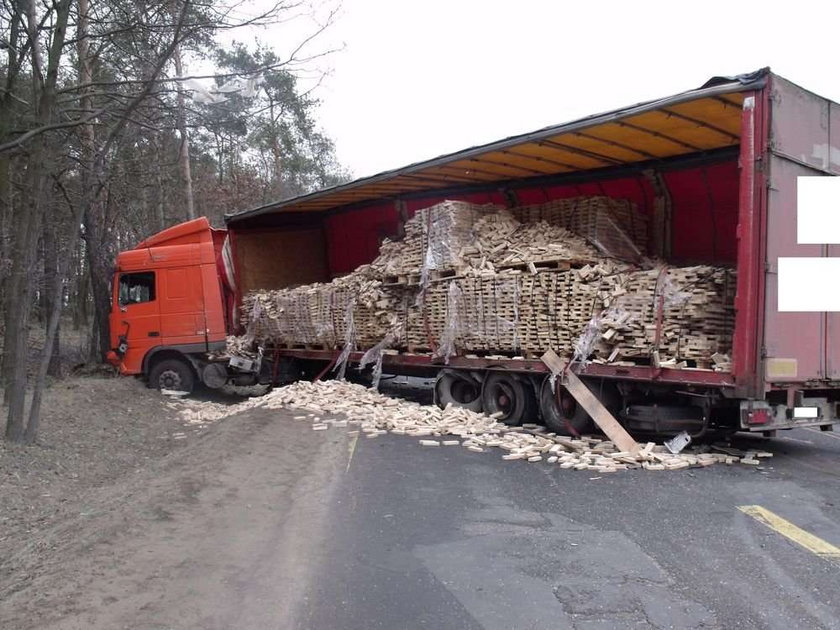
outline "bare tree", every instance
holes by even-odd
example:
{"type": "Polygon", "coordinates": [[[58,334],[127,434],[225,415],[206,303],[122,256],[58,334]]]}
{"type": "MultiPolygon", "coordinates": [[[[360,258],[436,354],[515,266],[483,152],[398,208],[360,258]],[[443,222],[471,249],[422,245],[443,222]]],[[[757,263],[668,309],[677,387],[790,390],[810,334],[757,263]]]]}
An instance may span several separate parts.
{"type": "MultiPolygon", "coordinates": [[[[3,308],[4,342],[2,362],[4,401],[8,408],[5,436],[8,440],[32,442],[37,436],[42,396],[51,364],[55,366],[64,305],[71,299],[75,325],[92,325],[91,354],[100,361],[109,347],[110,280],[115,253],[157,229],[195,215],[196,195],[201,194],[217,212],[230,211],[256,200],[282,164],[280,152],[271,176],[249,163],[247,146],[222,131],[227,163],[201,140],[206,124],[186,92],[185,56],[196,51],[211,57],[214,33],[243,25],[270,23],[303,4],[281,1],[251,19],[234,20],[230,7],[213,0],[53,0],[45,5],[33,0],[0,0],[0,45],[6,60],[0,71],[0,292],[3,308]],[[30,382],[29,330],[35,305],[39,305],[45,338],[30,382]],[[27,385],[32,385],[32,402],[24,426],[27,385]],[[220,177],[211,171],[218,162],[226,172],[220,177]],[[200,137],[195,151],[191,140],[200,137]]],[[[260,67],[230,68],[218,82],[290,67],[303,58],[301,45],[287,58],[273,57],[260,67]]],[[[254,101],[237,114],[241,140],[250,139],[250,118],[257,120],[261,103],[254,101]]]]}

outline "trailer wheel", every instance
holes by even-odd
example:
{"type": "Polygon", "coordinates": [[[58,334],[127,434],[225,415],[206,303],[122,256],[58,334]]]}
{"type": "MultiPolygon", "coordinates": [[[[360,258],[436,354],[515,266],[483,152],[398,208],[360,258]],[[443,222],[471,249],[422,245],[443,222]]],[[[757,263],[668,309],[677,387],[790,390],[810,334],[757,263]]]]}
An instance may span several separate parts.
{"type": "Polygon", "coordinates": [[[516,426],[535,416],[536,402],[531,385],[524,379],[515,374],[503,372],[490,372],[485,379],[482,391],[482,398],[484,412],[490,415],[501,413],[499,420],[507,425],[516,426]]]}
{"type": "Polygon", "coordinates": [[[474,379],[468,374],[464,374],[454,370],[442,370],[437,377],[435,384],[435,400],[440,407],[445,408],[448,404],[481,413],[483,407],[481,393],[481,384],[474,379]]]}
{"type": "Polygon", "coordinates": [[[594,424],[587,413],[561,384],[557,383],[552,391],[550,379],[546,378],[543,382],[540,393],[540,408],[543,420],[548,429],[562,435],[573,435],[593,432],[594,424]]]}
{"type": "Polygon", "coordinates": [[[192,393],[194,386],[194,376],[191,368],[185,361],[178,359],[171,358],[162,360],[154,365],[149,374],[149,386],[159,389],[165,389],[192,393]]]}

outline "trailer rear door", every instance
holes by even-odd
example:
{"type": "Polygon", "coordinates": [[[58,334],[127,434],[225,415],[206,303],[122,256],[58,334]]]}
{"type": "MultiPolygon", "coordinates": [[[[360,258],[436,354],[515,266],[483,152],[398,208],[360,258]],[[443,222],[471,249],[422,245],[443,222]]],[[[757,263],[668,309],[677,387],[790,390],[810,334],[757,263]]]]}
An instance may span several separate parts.
{"type": "MultiPolygon", "coordinates": [[[[765,379],[770,382],[796,383],[817,380],[840,378],[840,313],[778,312],[778,257],[815,257],[840,256],[840,245],[797,244],[797,178],[803,176],[827,176],[840,174],[840,107],[777,76],[772,76],[770,135],[767,155],[769,183],[766,230],[764,353],[765,379]]],[[[837,291],[838,278],[825,278],[825,291],[837,291]]]]}

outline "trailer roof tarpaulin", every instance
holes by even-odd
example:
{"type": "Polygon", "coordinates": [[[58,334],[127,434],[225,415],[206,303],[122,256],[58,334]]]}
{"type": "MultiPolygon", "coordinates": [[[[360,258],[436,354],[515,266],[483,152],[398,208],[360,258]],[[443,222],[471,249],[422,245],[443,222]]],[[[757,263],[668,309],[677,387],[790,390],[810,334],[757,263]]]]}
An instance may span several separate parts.
{"type": "Polygon", "coordinates": [[[743,93],[761,88],[769,72],[765,69],[746,75],[712,78],[700,88],[664,98],[546,128],[446,155],[323,190],[226,216],[229,226],[261,215],[280,213],[317,213],[328,212],[342,207],[410,196],[433,190],[465,188],[515,180],[524,180],[656,162],[674,157],[708,153],[734,147],[739,144],[743,93]]]}

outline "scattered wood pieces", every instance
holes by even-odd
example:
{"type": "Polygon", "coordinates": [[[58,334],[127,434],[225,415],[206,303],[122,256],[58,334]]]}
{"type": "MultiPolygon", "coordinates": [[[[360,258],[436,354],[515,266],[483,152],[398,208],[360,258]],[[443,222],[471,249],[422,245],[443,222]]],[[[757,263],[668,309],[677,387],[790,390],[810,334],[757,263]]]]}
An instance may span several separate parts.
{"type": "MultiPolygon", "coordinates": [[[[590,436],[574,437],[557,435],[539,426],[539,430],[510,427],[499,422],[495,418],[450,405],[445,409],[387,397],[372,389],[342,381],[300,382],[273,390],[264,396],[230,407],[231,414],[257,406],[273,409],[286,408],[308,411],[316,405],[324,415],[344,417],[321,422],[314,420],[314,414],[292,416],[306,418],[313,422],[314,430],[358,425],[358,430],[348,431],[348,435],[363,433],[370,439],[390,433],[420,438],[417,443],[423,447],[460,446],[471,452],[483,453],[495,448],[502,450],[504,461],[544,462],[564,470],[579,470],[606,473],[637,469],[653,471],[675,471],[721,464],[759,465],[761,458],[773,455],[766,451],[744,451],[721,445],[691,447],[676,455],[666,452],[663,446],[651,442],[641,445],[620,447],[622,440],[590,436]]],[[[548,363],[557,363],[549,356],[548,363]]]]}

